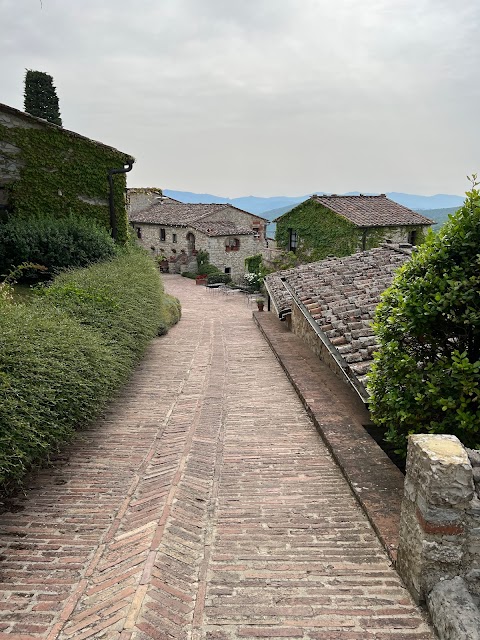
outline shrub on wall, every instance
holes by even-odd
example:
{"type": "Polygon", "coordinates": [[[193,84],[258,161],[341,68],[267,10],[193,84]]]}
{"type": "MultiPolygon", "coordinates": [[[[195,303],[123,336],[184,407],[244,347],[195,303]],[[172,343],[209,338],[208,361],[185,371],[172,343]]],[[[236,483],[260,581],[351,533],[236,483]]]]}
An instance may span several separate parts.
{"type": "Polygon", "coordinates": [[[410,261],[402,267],[391,288],[386,291],[376,313],[375,330],[380,342],[368,386],[372,396],[371,408],[373,420],[387,428],[387,440],[393,443],[401,454],[405,454],[408,434],[419,432],[455,434],[466,446],[480,447],[480,196],[475,180],[473,188],[468,194],[464,206],[447,222],[437,234],[431,234],[410,261]]]}
{"type": "Polygon", "coordinates": [[[115,244],[106,230],[85,219],[70,216],[59,219],[47,216],[36,220],[11,218],[6,224],[0,225],[0,275],[5,274],[14,267],[23,263],[28,262],[44,265],[47,270],[45,275],[50,276],[58,270],[70,267],[84,267],[91,263],[112,258],[115,253],[115,244]]]}
{"type": "Polygon", "coordinates": [[[141,249],[127,248],[111,261],[61,274],[50,287],[42,288],[29,304],[13,304],[0,298],[0,488],[4,491],[19,482],[27,469],[43,460],[63,442],[72,437],[74,430],[88,423],[100,413],[111,395],[126,378],[152,338],[180,319],[179,302],[164,293],[154,262],[141,249]]]}

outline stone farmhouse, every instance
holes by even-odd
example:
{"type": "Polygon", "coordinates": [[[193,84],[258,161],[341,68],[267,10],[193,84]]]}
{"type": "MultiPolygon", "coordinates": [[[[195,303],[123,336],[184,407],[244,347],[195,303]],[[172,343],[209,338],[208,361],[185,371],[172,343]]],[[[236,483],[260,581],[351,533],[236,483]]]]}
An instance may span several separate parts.
{"type": "Polygon", "coordinates": [[[0,103],[0,218],[4,219],[13,214],[18,217],[33,217],[47,214],[61,216],[70,213],[74,215],[89,217],[112,231],[112,235],[122,241],[127,239],[128,223],[125,199],[125,173],[131,170],[134,160],[130,155],[52,123],[0,103]]]}
{"type": "Polygon", "coordinates": [[[156,255],[164,255],[170,263],[170,272],[196,271],[196,255],[200,250],[209,252],[210,262],[237,282],[241,281],[245,273],[245,258],[262,253],[265,249],[266,241],[265,234],[268,221],[260,216],[254,215],[228,204],[194,204],[182,203],[161,195],[161,190],[129,190],[130,207],[129,212],[129,219],[141,244],[156,255]]]}
{"type": "Polygon", "coordinates": [[[277,224],[276,233],[277,248],[297,254],[301,262],[311,262],[331,256],[343,256],[351,254],[358,250],[365,250],[376,247],[386,240],[396,243],[420,244],[423,240],[426,232],[434,221],[392,201],[383,194],[375,196],[363,196],[315,195],[275,220],[277,224]]]}
{"type": "Polygon", "coordinates": [[[323,360],[338,375],[354,389],[363,402],[368,402],[368,394],[365,387],[366,377],[373,360],[373,354],[378,347],[371,325],[375,309],[382,293],[392,282],[395,271],[411,257],[412,246],[386,243],[379,247],[342,258],[331,258],[271,274],[265,278],[269,309],[277,314],[280,319],[286,321],[293,332],[304,340],[311,350],[323,360]]]}

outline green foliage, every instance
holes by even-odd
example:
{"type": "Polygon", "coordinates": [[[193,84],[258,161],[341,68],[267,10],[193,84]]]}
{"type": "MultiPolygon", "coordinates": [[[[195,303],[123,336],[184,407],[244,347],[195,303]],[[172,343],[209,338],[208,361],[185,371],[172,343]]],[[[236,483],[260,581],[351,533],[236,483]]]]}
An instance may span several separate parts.
{"type": "MultiPolygon", "coordinates": [[[[5,274],[17,265],[27,262],[44,265],[46,269],[46,274],[50,276],[57,270],[66,268],[83,267],[91,263],[112,258],[115,252],[115,244],[106,230],[85,219],[70,216],[59,219],[47,216],[42,218],[31,220],[24,218],[11,218],[6,224],[0,225],[0,275],[5,274]]],[[[39,275],[35,272],[26,274],[35,278],[39,275]]]]}
{"type": "Polygon", "coordinates": [[[46,73],[38,71],[27,70],[25,77],[24,106],[26,112],[36,117],[42,118],[57,125],[61,126],[62,122],[59,109],[59,103],[52,77],[46,73]]]}
{"type": "MultiPolygon", "coordinates": [[[[288,252],[290,229],[296,230],[298,243],[294,259],[284,260],[285,265],[280,268],[291,268],[287,265],[318,261],[331,256],[341,257],[353,254],[359,248],[370,249],[379,246],[392,232],[387,228],[369,228],[364,230],[312,200],[308,200],[293,209],[278,220],[276,230],[276,240],[278,248],[288,252]]],[[[423,240],[424,234],[422,227],[408,227],[409,231],[417,230],[417,245],[423,240]]]]}
{"type": "Polygon", "coordinates": [[[369,389],[372,396],[371,409],[374,421],[387,427],[387,440],[394,444],[399,452],[405,455],[408,435],[415,432],[447,433],[456,435],[467,446],[480,447],[480,195],[475,182],[463,206],[442,228],[437,234],[430,234],[411,261],[402,267],[392,285],[383,296],[376,313],[375,330],[380,340],[380,345],[369,380],[369,389]]]}
{"type": "Polygon", "coordinates": [[[207,282],[207,284],[213,284],[220,283],[227,284],[231,282],[231,278],[229,274],[227,274],[219,272],[220,273],[215,273],[208,275],[207,282]]]}
{"type": "Polygon", "coordinates": [[[260,273],[262,266],[262,254],[258,254],[253,256],[247,257],[245,260],[245,265],[247,272],[254,273],[260,273]]]}
{"type": "MultiPolygon", "coordinates": [[[[10,205],[16,218],[41,218],[45,215],[56,217],[65,217],[72,215],[79,218],[83,217],[93,221],[110,231],[108,170],[127,164],[128,158],[125,154],[63,130],[47,125],[43,129],[0,126],[0,139],[21,149],[21,155],[5,150],[1,152],[8,158],[10,154],[13,161],[22,160],[21,179],[8,186],[10,193],[10,205]]],[[[127,240],[129,231],[125,202],[126,179],[124,174],[114,175],[114,205],[117,218],[118,242],[124,244],[127,240]]]]}
{"type": "Polygon", "coordinates": [[[62,273],[50,287],[43,287],[29,304],[16,304],[0,299],[0,484],[3,491],[19,482],[27,469],[42,461],[63,442],[71,438],[75,430],[93,420],[104,408],[107,401],[124,381],[152,338],[159,333],[163,333],[181,317],[178,301],[164,294],[154,262],[139,248],[127,248],[109,262],[95,264],[89,268],[62,273]]]}
{"type": "Polygon", "coordinates": [[[195,279],[197,276],[197,274],[193,272],[185,271],[181,273],[181,276],[192,279],[195,279]]]}
{"type": "Polygon", "coordinates": [[[199,272],[199,273],[203,273],[203,271],[201,271],[201,268],[206,265],[209,264],[209,254],[207,251],[200,250],[197,254],[196,259],[199,272]]]}
{"type": "Polygon", "coordinates": [[[293,228],[297,233],[299,242],[296,253],[297,259],[301,262],[308,262],[320,260],[332,255],[343,256],[352,254],[361,242],[361,233],[357,227],[342,217],[337,215],[311,200],[307,200],[282,217],[277,223],[276,232],[277,247],[287,250],[289,243],[289,229],[293,228]]]}

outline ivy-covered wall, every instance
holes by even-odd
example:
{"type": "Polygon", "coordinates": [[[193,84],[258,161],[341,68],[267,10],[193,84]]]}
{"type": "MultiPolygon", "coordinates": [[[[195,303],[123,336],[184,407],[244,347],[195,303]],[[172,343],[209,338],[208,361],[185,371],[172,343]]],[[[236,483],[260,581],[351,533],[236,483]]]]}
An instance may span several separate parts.
{"type": "MultiPolygon", "coordinates": [[[[24,217],[37,217],[47,214],[57,216],[71,214],[88,217],[110,229],[108,170],[115,168],[122,168],[128,158],[125,154],[59,128],[21,122],[20,118],[12,117],[7,114],[3,119],[8,125],[0,123],[0,153],[4,164],[9,163],[11,181],[4,174],[2,184],[9,192],[8,204],[12,215],[24,217]]],[[[118,241],[125,242],[128,234],[128,224],[125,200],[126,179],[124,173],[113,176],[115,213],[117,217],[118,241]]]]}
{"type": "Polygon", "coordinates": [[[318,203],[308,200],[282,216],[277,222],[276,231],[276,237],[277,247],[285,251],[289,251],[290,228],[297,233],[297,246],[296,255],[299,262],[311,262],[321,260],[329,256],[341,257],[353,254],[358,249],[362,249],[365,241],[365,249],[370,249],[378,246],[387,239],[392,239],[396,241],[405,241],[409,231],[417,231],[416,245],[423,241],[425,232],[423,227],[385,227],[362,229],[318,203]]]}

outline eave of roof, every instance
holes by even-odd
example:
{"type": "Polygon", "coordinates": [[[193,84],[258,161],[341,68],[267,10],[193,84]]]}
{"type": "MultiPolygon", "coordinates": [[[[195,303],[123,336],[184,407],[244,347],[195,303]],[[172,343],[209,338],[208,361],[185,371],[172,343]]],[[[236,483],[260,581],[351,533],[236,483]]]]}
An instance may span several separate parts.
{"type": "Polygon", "coordinates": [[[74,138],[89,142],[106,150],[117,153],[123,154],[125,158],[134,162],[135,160],[133,156],[115,148],[72,131],[50,122],[44,119],[33,116],[32,115],[14,108],[6,104],[0,103],[0,112],[3,111],[10,114],[24,119],[38,125],[62,132],[67,135],[74,138]]]}
{"type": "MultiPolygon", "coordinates": [[[[435,221],[387,198],[385,194],[366,196],[360,194],[348,196],[336,195],[313,195],[305,202],[312,201],[326,208],[360,228],[383,228],[405,226],[431,226],[435,221]],[[375,221],[375,217],[380,218],[375,221]]],[[[277,222],[305,203],[301,203],[288,212],[277,218],[272,222],[277,222]]]]}

